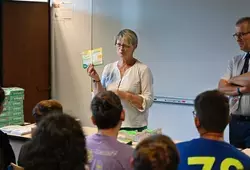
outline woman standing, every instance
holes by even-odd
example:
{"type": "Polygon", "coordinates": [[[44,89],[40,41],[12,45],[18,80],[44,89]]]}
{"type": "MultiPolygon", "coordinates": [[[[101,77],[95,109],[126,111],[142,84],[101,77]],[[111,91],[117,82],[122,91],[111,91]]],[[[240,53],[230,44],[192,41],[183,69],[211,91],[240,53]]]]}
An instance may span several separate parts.
{"type": "Polygon", "coordinates": [[[95,94],[101,91],[107,90],[115,92],[121,99],[123,107],[125,111],[125,120],[122,125],[122,130],[136,130],[141,131],[147,128],[148,122],[148,111],[152,104],[153,100],[153,79],[151,71],[146,65],[134,58],[133,54],[138,44],[138,40],[137,36],[135,32],[129,29],[125,29],[120,31],[116,37],[115,41],[116,49],[118,56],[120,57],[118,61],[109,64],[105,66],[102,75],[101,80],[93,65],[90,65],[87,70],[89,76],[93,79],[94,85],[94,92],[95,94]]]}

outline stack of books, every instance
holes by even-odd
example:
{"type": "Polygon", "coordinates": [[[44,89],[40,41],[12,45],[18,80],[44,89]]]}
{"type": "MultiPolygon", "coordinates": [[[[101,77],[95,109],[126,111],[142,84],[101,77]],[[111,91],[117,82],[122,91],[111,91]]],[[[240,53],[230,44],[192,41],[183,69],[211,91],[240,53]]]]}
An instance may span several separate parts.
{"type": "Polygon", "coordinates": [[[9,88],[3,88],[5,92],[6,97],[4,103],[4,107],[3,111],[0,115],[0,127],[3,127],[9,125],[22,125],[24,122],[24,111],[23,107],[24,99],[24,89],[17,87],[13,87],[9,88]]]}

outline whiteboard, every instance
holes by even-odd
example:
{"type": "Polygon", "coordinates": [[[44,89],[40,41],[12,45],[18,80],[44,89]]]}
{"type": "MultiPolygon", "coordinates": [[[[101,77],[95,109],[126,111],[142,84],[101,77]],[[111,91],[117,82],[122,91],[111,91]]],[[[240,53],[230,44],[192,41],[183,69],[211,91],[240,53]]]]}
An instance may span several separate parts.
{"type": "MultiPolygon", "coordinates": [[[[138,48],[135,55],[140,60],[149,66],[153,74],[154,80],[154,91],[156,96],[168,96],[193,98],[199,93],[205,90],[217,88],[218,82],[221,76],[225,73],[228,62],[233,56],[239,54],[240,50],[232,36],[234,32],[234,25],[238,18],[245,16],[250,16],[249,8],[250,4],[250,0],[211,0],[207,1],[195,0],[188,0],[186,1],[180,0],[123,0],[117,1],[113,0],[105,0],[101,1],[93,1],[93,9],[92,42],[94,48],[103,47],[105,64],[118,60],[116,55],[113,41],[115,36],[121,29],[128,28],[135,30],[138,34],[139,40],[138,48]]],[[[103,68],[100,66],[99,71],[101,72],[103,68]]]]}

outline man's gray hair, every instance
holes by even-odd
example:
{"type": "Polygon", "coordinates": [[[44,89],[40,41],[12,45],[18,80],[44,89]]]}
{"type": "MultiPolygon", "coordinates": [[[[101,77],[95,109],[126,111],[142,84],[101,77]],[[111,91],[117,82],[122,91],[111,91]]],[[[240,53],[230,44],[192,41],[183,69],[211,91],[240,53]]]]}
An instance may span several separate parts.
{"type": "Polygon", "coordinates": [[[235,25],[236,25],[236,26],[245,22],[249,23],[247,24],[250,25],[250,17],[243,17],[239,19],[238,20],[235,25]]]}

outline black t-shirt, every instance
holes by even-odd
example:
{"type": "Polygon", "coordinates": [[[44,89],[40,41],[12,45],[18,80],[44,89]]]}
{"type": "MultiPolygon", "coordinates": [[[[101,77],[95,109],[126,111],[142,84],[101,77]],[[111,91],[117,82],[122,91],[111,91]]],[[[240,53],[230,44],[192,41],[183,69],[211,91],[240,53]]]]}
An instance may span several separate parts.
{"type": "Polygon", "coordinates": [[[11,163],[16,163],[15,155],[13,150],[10,144],[8,136],[0,130],[0,156],[1,162],[0,167],[6,169],[7,169],[7,168],[10,164],[11,163]]]}

